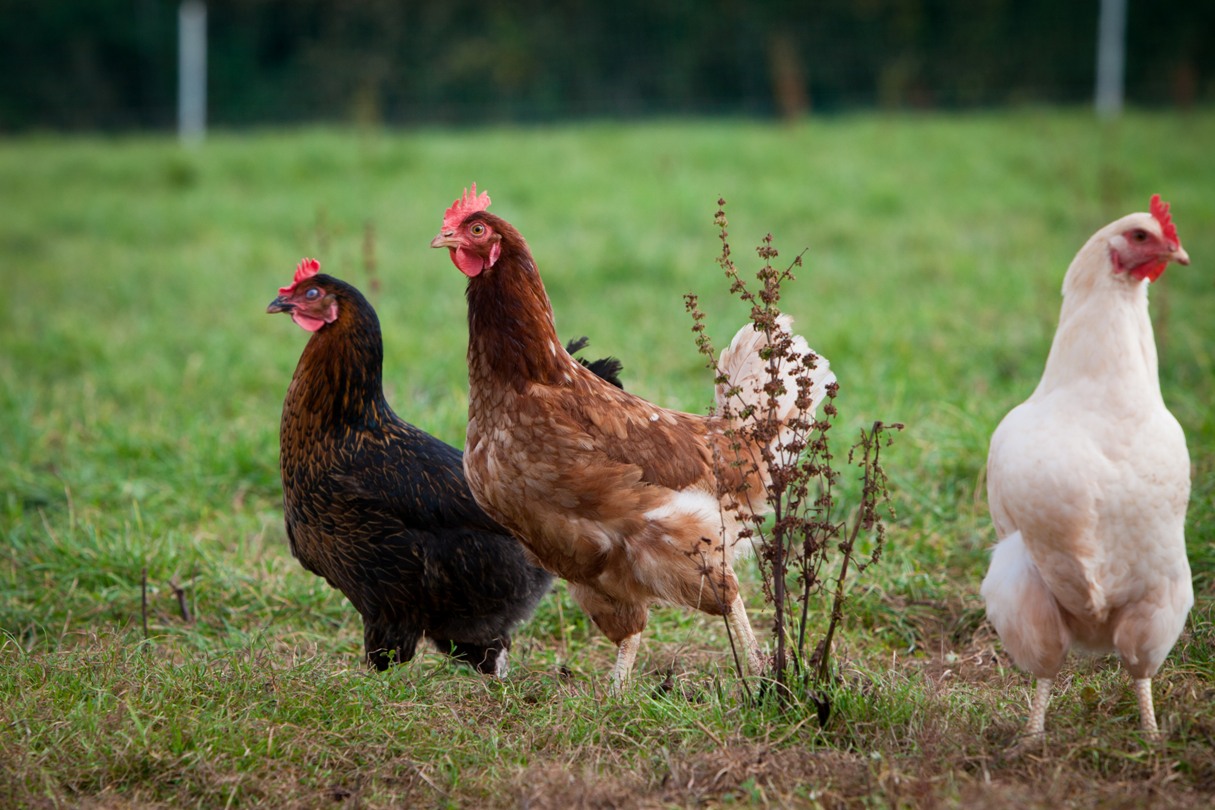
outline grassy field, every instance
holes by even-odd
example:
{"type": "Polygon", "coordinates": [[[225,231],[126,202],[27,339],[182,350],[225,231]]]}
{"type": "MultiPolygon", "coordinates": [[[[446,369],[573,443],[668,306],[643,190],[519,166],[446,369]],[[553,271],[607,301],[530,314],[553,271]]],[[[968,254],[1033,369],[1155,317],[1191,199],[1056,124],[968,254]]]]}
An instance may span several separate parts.
{"type": "MultiPolygon", "coordinates": [[[[1215,113],[1137,115],[1100,127],[1086,113],[1028,111],[958,117],[849,117],[784,126],[734,121],[398,133],[314,130],[217,135],[194,151],[161,137],[0,140],[0,577],[0,807],[591,807],[774,806],[1209,807],[1215,800],[1215,283],[1215,113]],[[360,666],[361,623],[343,598],[291,559],[282,524],[276,448],[280,405],[306,333],[263,309],[305,254],[369,292],[385,326],[388,397],[404,417],[454,444],[462,444],[466,399],[464,278],[429,243],[449,202],[473,179],[530,241],[553,300],[559,331],[623,359],[628,388],[659,403],[703,413],[712,393],[680,296],[699,292],[713,339],[723,343],[746,317],[716,265],[715,200],[725,197],[735,255],[744,269],[767,231],[788,259],[804,249],[804,266],[783,304],[841,377],[837,443],[877,418],[908,425],[886,457],[896,509],[885,556],[854,588],[838,649],[841,677],[823,728],[812,706],[751,704],[731,671],[721,622],[674,609],[656,610],[643,644],[634,689],[617,698],[604,690],[614,651],[558,587],[516,639],[510,678],[491,683],[430,653],[380,676],[360,666]],[[984,617],[978,588],[992,540],[982,476],[988,437],[1002,415],[1035,386],[1056,324],[1062,275],[1078,247],[1106,221],[1145,207],[1153,191],[1167,198],[1193,265],[1172,268],[1151,291],[1165,398],[1187,432],[1195,477],[1187,537],[1199,601],[1154,690],[1165,743],[1144,743],[1127,678],[1107,661],[1072,660],[1048,714],[1049,753],[1011,758],[1004,753],[1025,720],[1031,681],[1011,666],[984,617]]],[[[758,587],[748,597],[757,630],[768,633],[758,587]]]]}

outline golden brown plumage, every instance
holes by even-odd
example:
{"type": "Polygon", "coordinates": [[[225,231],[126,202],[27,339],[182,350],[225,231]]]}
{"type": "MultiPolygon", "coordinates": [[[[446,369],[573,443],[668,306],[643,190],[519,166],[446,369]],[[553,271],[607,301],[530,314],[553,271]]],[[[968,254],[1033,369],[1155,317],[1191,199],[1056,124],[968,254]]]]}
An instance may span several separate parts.
{"type": "MultiPolygon", "coordinates": [[[[571,594],[620,650],[612,681],[617,686],[629,675],[651,604],[671,602],[729,618],[754,671],[761,666],[758,648],[745,613],[732,566],[738,540],[732,513],[723,507],[740,489],[727,420],[668,410],[604,384],[561,352],[549,302],[526,241],[509,223],[484,211],[488,197],[476,198],[474,194],[452,208],[432,246],[449,248],[456,265],[468,276],[470,400],[465,465],[469,486],[487,512],[518,536],[545,567],[569,581],[571,594]]],[[[763,337],[748,325],[721,359],[745,377],[754,371],[763,337]]],[[[763,467],[752,472],[748,496],[757,512],[764,511],[763,467]]],[[[816,370],[818,399],[834,379],[823,359],[816,370]]]]}

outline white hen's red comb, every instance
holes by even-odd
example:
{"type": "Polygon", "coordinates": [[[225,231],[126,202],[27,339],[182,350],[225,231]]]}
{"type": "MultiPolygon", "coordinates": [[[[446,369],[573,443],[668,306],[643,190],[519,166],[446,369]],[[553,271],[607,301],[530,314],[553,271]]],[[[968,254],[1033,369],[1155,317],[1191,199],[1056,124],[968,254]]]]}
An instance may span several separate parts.
{"type": "Polygon", "coordinates": [[[1180,246],[1178,234],[1175,226],[1172,222],[1168,203],[1162,201],[1159,194],[1154,194],[1150,201],[1150,212],[1160,225],[1163,237],[1172,247],[1176,248],[1180,246]]]}
{"type": "Polygon", "coordinates": [[[469,189],[464,190],[462,197],[457,199],[446,211],[443,220],[442,227],[444,231],[453,230],[457,228],[467,216],[475,212],[486,210],[492,203],[487,192],[477,195],[475,181],[469,189]]]}
{"type": "Polygon", "coordinates": [[[320,262],[314,258],[303,258],[298,264],[293,278],[293,282],[288,286],[279,288],[279,295],[285,295],[291,293],[297,284],[317,274],[320,269],[320,262]]]}

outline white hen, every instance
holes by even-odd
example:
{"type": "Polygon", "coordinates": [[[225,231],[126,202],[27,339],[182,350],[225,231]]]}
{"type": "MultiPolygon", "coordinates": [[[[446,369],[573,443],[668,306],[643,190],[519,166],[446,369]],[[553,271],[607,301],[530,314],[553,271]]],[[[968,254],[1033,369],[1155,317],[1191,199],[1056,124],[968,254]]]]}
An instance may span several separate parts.
{"type": "Polygon", "coordinates": [[[1065,274],[1060,321],[1041,380],[1032,395],[1004,418],[991,439],[987,477],[989,505],[999,540],[981,590],[989,618],[1015,662],[1038,679],[1026,733],[1042,734],[1052,684],[1071,646],[1097,653],[1116,652],[1134,680],[1144,732],[1157,734],[1150,682],[1180,634],[1194,598],[1184,539],[1184,523],[1190,488],[1190,464],[1183,431],[1162,400],[1147,290],[1170,262],[1190,263],[1158,194],[1151,199],[1151,213],[1131,213],[1096,232],[1078,253],[1065,274]]]}

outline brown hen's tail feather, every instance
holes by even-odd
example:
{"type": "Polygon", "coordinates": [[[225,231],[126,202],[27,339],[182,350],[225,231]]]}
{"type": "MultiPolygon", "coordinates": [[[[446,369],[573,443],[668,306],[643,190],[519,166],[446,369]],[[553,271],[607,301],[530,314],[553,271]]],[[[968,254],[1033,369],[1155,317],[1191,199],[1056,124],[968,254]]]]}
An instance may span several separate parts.
{"type": "MultiPolygon", "coordinates": [[[[804,338],[792,332],[793,321],[789,315],[780,315],[776,320],[773,337],[777,345],[787,336],[790,342],[788,350],[782,358],[764,359],[769,343],[767,335],[750,323],[743,326],[720,356],[718,367],[727,382],[715,385],[715,400],[718,413],[727,414],[735,428],[757,426],[770,415],[781,428],[773,444],[778,462],[791,465],[796,459],[796,453],[780,451],[793,437],[794,431],[787,426],[791,420],[803,415],[797,404],[799,394],[797,377],[809,377],[809,403],[803,418],[810,421],[836,379],[827,359],[811,349],[804,338]],[[777,374],[783,389],[774,398],[764,389],[772,378],[771,363],[778,363],[777,374]],[[813,370],[803,361],[809,353],[815,357],[813,370]]],[[[754,458],[765,486],[771,481],[771,473],[756,452],[754,458]]],[[[766,500],[754,492],[749,499],[755,507],[766,500]]]]}

